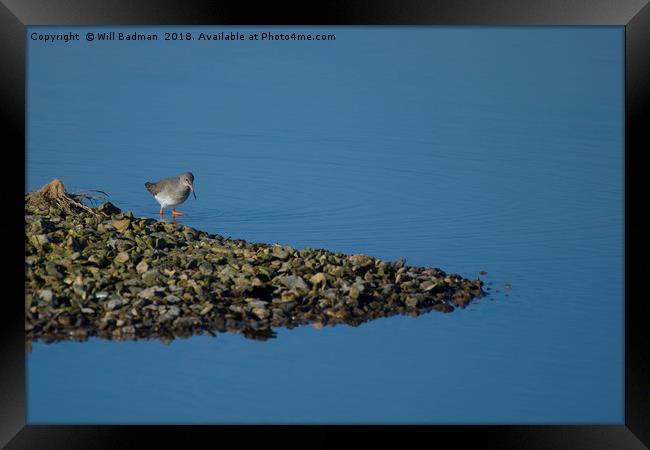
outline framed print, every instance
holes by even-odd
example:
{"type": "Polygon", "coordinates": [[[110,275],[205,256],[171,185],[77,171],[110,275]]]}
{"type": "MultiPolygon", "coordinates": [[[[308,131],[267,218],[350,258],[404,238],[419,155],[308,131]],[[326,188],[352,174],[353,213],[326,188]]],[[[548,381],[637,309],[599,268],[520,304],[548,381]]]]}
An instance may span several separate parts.
{"type": "Polygon", "coordinates": [[[648,445],[648,359],[642,267],[645,245],[638,215],[643,185],[641,155],[648,138],[641,116],[647,108],[650,7],[645,2],[421,2],[337,3],[300,9],[190,2],[2,1],[2,98],[5,135],[7,213],[1,226],[6,238],[6,281],[19,292],[4,302],[0,442],[8,448],[119,448],[159,442],[250,436],[269,443],[276,432],[329,433],[360,430],[378,437],[403,432],[505,448],[643,448],[648,445]],[[19,204],[26,221],[18,225],[19,204]]]}

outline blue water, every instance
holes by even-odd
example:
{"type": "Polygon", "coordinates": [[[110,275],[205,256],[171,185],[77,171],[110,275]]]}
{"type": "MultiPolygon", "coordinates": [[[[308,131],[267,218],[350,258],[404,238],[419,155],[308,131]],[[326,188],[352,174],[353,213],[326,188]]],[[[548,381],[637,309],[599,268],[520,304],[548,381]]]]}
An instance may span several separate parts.
{"type": "MultiPolygon", "coordinates": [[[[80,32],[81,42],[49,43],[28,40],[27,191],[59,177],[70,191],[102,189],[114,204],[139,216],[157,217],[158,207],[142,183],[193,171],[197,196],[179,207],[186,225],[234,238],[371,255],[393,261],[404,255],[408,265],[433,266],[475,279],[483,269],[492,289],[489,298],[452,313],[381,319],[355,327],[277,329],[277,339],[260,342],[232,334],[175,340],[169,346],[157,341],[35,344],[27,357],[28,423],[58,423],[624,423],[623,148],[624,27],[465,28],[461,27],[187,28],[181,31],[336,33],[336,41],[86,42],[85,32],[133,29],[31,27],[28,32],[80,32]]],[[[182,29],[139,28],[145,34],[182,29]]]]}

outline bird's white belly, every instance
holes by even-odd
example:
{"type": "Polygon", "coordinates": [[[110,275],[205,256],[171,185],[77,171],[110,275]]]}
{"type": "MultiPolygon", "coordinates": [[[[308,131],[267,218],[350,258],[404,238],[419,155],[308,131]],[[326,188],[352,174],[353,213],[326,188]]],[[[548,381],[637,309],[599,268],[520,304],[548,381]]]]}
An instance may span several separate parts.
{"type": "Polygon", "coordinates": [[[170,207],[174,207],[178,205],[184,201],[184,199],[179,199],[178,197],[168,196],[163,194],[159,194],[154,196],[157,201],[161,206],[163,208],[170,207]]]}

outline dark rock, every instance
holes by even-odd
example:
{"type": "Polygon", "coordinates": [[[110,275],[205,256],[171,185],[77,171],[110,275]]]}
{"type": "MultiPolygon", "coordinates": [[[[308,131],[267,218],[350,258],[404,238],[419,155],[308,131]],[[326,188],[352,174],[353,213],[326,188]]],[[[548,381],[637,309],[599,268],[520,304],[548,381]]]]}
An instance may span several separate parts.
{"type": "Polygon", "coordinates": [[[110,202],[106,202],[102,204],[96,209],[101,212],[110,216],[116,215],[120,213],[122,211],[110,202]]]}

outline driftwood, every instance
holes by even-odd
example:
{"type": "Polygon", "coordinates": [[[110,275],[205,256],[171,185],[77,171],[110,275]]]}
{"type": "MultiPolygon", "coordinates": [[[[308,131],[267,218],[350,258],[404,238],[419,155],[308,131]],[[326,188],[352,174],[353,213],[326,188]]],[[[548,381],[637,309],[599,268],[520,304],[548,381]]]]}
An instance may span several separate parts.
{"type": "Polygon", "coordinates": [[[90,208],[83,204],[81,200],[89,197],[86,195],[77,195],[66,192],[65,185],[58,179],[53,179],[52,181],[44,185],[39,189],[26,195],[26,207],[31,210],[42,211],[52,208],[59,212],[66,214],[70,214],[87,213],[95,215],[107,215],[97,210],[90,208]]]}

